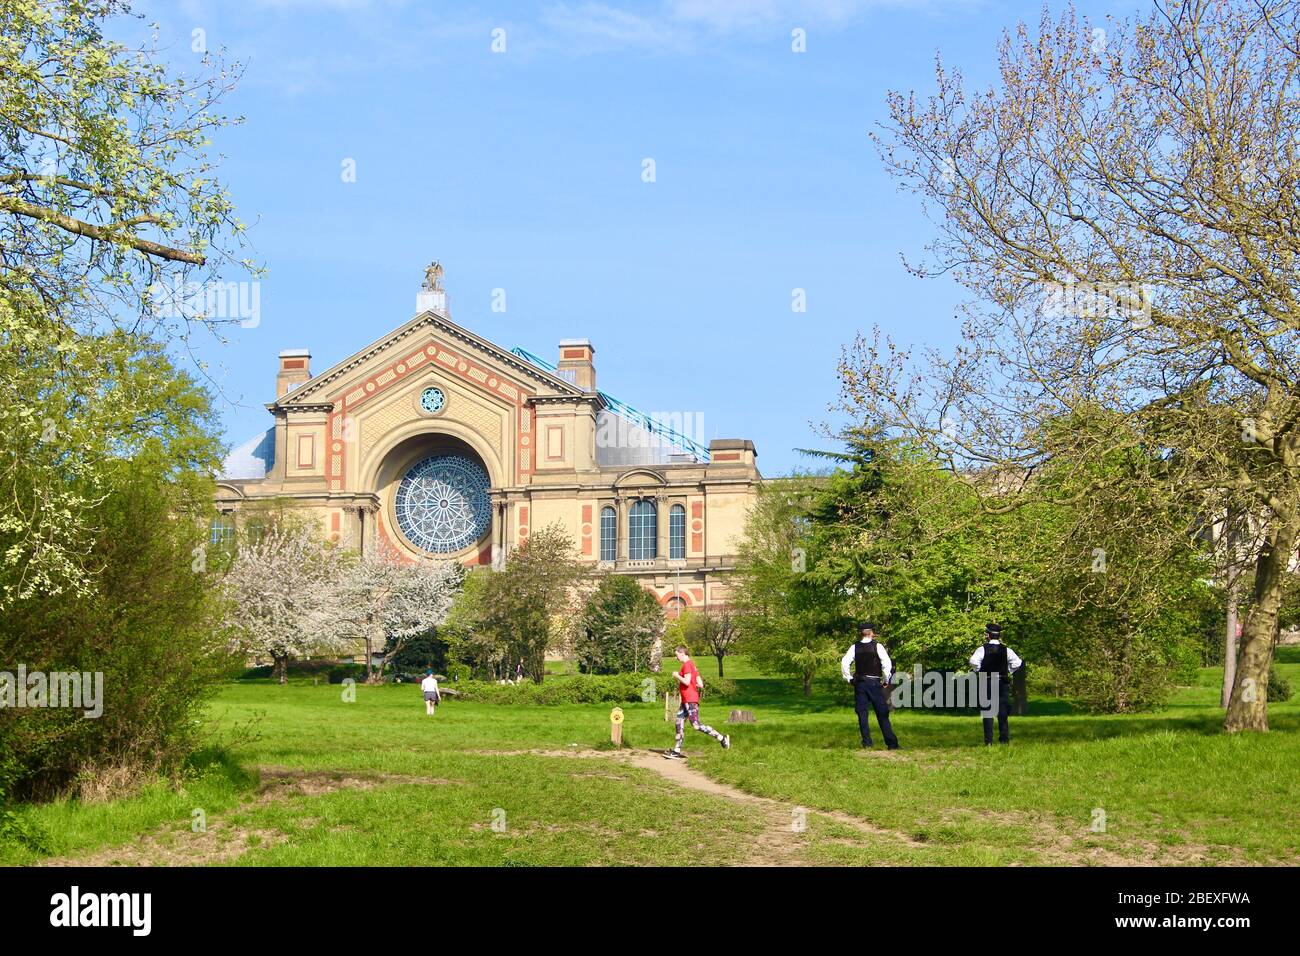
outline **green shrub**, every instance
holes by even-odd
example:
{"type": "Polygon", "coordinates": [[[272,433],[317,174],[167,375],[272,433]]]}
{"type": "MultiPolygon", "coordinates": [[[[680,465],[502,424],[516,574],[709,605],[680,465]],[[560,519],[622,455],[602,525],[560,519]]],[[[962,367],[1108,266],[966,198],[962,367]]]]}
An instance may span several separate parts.
{"type": "Polygon", "coordinates": [[[350,678],[355,681],[362,681],[365,676],[365,666],[361,664],[337,664],[330,667],[327,673],[329,684],[342,684],[344,680],[350,678]]]}
{"type": "MultiPolygon", "coordinates": [[[[388,666],[396,673],[411,674],[418,672],[423,676],[424,671],[431,668],[437,673],[445,672],[447,658],[448,644],[437,636],[437,631],[428,634],[420,635],[407,640],[399,651],[390,659],[388,666]]],[[[389,653],[396,642],[391,637],[384,652],[389,653]]]]}
{"type": "Polygon", "coordinates": [[[705,702],[713,700],[726,700],[736,697],[738,686],[735,681],[729,678],[713,676],[715,677],[705,677],[705,686],[700,699],[705,702]]]}
{"type": "Polygon", "coordinates": [[[1293,689],[1289,680],[1281,676],[1274,667],[1270,669],[1266,700],[1271,703],[1276,702],[1287,702],[1293,695],[1293,689]]]}
{"type": "Polygon", "coordinates": [[[554,677],[540,684],[529,682],[513,685],[504,685],[486,681],[463,680],[454,687],[468,699],[487,703],[541,705],[608,702],[613,703],[641,702],[648,686],[653,701],[655,691],[662,686],[662,676],[643,673],[626,673],[611,675],[577,675],[569,677],[554,677]],[[646,685],[646,680],[654,680],[656,684],[646,685]]]}
{"type": "MultiPolygon", "coordinates": [[[[330,683],[340,683],[344,677],[360,678],[365,672],[365,664],[343,663],[337,660],[289,660],[285,668],[288,680],[325,679],[330,683]]],[[[273,665],[263,665],[244,670],[239,676],[238,680],[271,680],[274,675],[273,665]]]]}
{"type": "Polygon", "coordinates": [[[19,603],[0,616],[0,643],[6,671],[24,663],[29,673],[72,672],[103,676],[90,681],[102,691],[102,715],[88,719],[75,707],[0,708],[0,754],[14,755],[3,786],[10,800],[44,799],[71,792],[91,800],[129,792],[158,774],[173,775],[198,741],[201,708],[209,694],[238,671],[220,627],[220,609],[212,585],[216,572],[197,562],[196,553],[215,563],[215,555],[206,555],[206,517],[211,506],[212,483],[192,477],[170,478],[162,474],[163,464],[144,457],[117,463],[103,489],[87,565],[98,568],[93,591],[68,592],[19,603]]]}
{"type": "Polygon", "coordinates": [[[450,665],[447,670],[449,681],[455,683],[471,680],[472,675],[472,669],[469,665],[462,663],[455,663],[450,665]]]}
{"type": "MultiPolygon", "coordinates": [[[[551,677],[541,684],[529,682],[513,685],[504,685],[485,681],[463,680],[454,686],[467,700],[496,704],[551,705],[561,704],[662,702],[664,693],[673,685],[673,679],[668,675],[639,672],[607,675],[582,674],[565,677],[551,677]]],[[[737,686],[733,680],[715,677],[706,679],[703,702],[722,701],[735,695],[737,686]]]]}

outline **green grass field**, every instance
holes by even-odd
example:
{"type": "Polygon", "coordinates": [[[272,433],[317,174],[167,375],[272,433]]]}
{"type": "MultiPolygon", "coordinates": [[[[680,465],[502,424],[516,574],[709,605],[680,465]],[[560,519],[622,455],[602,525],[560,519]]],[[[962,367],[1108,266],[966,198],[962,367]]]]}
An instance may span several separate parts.
{"type": "MultiPolygon", "coordinates": [[[[731,726],[731,751],[688,729],[686,765],[647,753],[673,743],[661,703],[625,705],[628,751],[609,752],[609,704],[521,707],[455,702],[428,719],[415,686],[357,686],[355,703],[344,703],[339,685],[236,683],[223,689],[209,709],[213,738],[237,741],[197,756],[182,789],[158,784],[135,797],[95,806],[63,801],[18,811],[45,845],[0,844],[0,862],[11,863],[298,865],[578,865],[673,864],[687,847],[696,864],[1293,864],[1300,860],[1300,700],[1270,706],[1270,734],[1228,736],[1220,733],[1216,670],[1203,670],[1198,686],[1179,689],[1166,711],[1112,718],[1075,713],[1062,701],[1034,701],[1029,716],[1013,719],[1011,747],[983,748],[978,719],[899,710],[894,720],[903,751],[859,750],[853,710],[824,696],[805,700],[792,682],[764,678],[742,661],[728,661],[727,676],[738,681],[737,699],[702,705],[702,719],[721,728],[732,707],[753,710],[757,724],[731,726]],[[255,720],[255,739],[239,730],[255,720]]],[[[1284,648],[1279,669],[1300,684],[1300,649],[1284,648]]],[[[702,660],[706,681],[717,665],[702,660]]]]}

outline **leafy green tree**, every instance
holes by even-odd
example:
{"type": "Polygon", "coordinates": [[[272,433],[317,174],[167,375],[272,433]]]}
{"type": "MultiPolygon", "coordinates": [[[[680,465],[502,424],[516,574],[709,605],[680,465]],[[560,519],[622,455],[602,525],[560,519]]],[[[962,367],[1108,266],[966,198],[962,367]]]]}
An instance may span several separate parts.
{"type": "Polygon", "coordinates": [[[460,594],[453,603],[439,635],[447,642],[449,659],[468,666],[475,677],[486,679],[503,677],[506,649],[498,643],[496,633],[483,630],[481,623],[486,614],[485,599],[490,587],[489,580],[494,572],[487,568],[475,568],[466,575],[460,594]]]}
{"type": "Polygon", "coordinates": [[[604,575],[595,590],[587,597],[579,625],[574,648],[580,671],[584,673],[607,674],[641,670],[649,666],[652,647],[664,630],[664,617],[660,604],[634,579],[626,575],[604,575]]]}
{"type": "Polygon", "coordinates": [[[523,660],[526,675],[538,684],[544,680],[546,650],[566,641],[565,628],[571,624],[575,590],[585,573],[576,560],[573,540],[558,526],[549,526],[533,532],[524,544],[511,550],[501,570],[472,572],[465,581],[462,595],[453,605],[445,629],[457,658],[478,668],[490,667],[502,676],[513,676],[513,663],[523,660]]]}
{"type": "MultiPolygon", "coordinates": [[[[808,517],[817,560],[807,573],[833,591],[849,595],[848,605],[879,622],[882,637],[899,665],[962,669],[989,621],[996,620],[1026,658],[1055,666],[1063,690],[1094,710],[1125,711],[1155,706],[1165,698],[1174,679],[1186,679],[1200,643],[1204,619],[1217,597],[1203,581],[1208,570],[1205,554],[1193,534],[1195,514],[1158,500],[1135,502],[1118,475],[1146,466],[1143,454],[1130,450],[1094,457],[1086,472],[1048,467],[1036,478],[1043,499],[1005,511],[986,509],[968,484],[898,440],[886,440],[879,432],[853,431],[846,434],[846,451],[833,455],[843,466],[819,482],[809,498],[808,517]],[[1077,495],[1078,490],[1092,487],[1103,472],[1112,476],[1100,485],[1116,491],[1077,495]]],[[[1081,415],[1053,426],[1062,436],[1095,425],[1081,415]]]]}
{"type": "Polygon", "coordinates": [[[214,464],[217,447],[207,430],[207,395],[168,368],[155,347],[122,364],[122,388],[149,387],[163,380],[176,400],[165,422],[130,439],[131,455],[103,461],[94,494],[98,505],[87,516],[85,565],[95,570],[95,588],[42,599],[17,601],[0,618],[0,650],[9,667],[22,662],[30,672],[102,674],[102,715],[85,720],[79,708],[0,708],[0,790],[14,797],[42,798],[70,792],[93,798],[129,791],[156,773],[176,774],[196,744],[200,710],[214,688],[237,668],[223,623],[207,539],[214,489],[211,477],[184,464],[193,455],[214,464]]]}
{"type": "Polygon", "coordinates": [[[745,646],[759,668],[799,678],[804,695],[811,695],[814,677],[831,672],[852,629],[847,595],[807,571],[820,560],[809,533],[808,504],[816,486],[816,478],[799,476],[763,483],[748,517],[745,532],[737,548],[738,558],[731,589],[731,603],[742,617],[745,646]]]}
{"type": "Polygon", "coordinates": [[[207,155],[209,134],[229,121],[214,110],[235,75],[214,55],[199,78],[169,75],[151,41],[132,50],[105,37],[105,22],[115,17],[126,28],[127,5],[116,0],[16,0],[0,4],[0,262],[0,442],[0,611],[28,599],[88,595],[101,568],[89,560],[96,546],[93,513],[109,492],[110,462],[129,456],[137,439],[175,420],[169,408],[187,390],[168,365],[155,364],[155,378],[128,390],[124,366],[139,361],[143,344],[176,344],[197,328],[218,328],[220,323],[205,312],[160,313],[158,290],[250,268],[233,253],[243,230],[207,155]]]}
{"type": "Polygon", "coordinates": [[[1300,64],[1300,8],[1291,0],[1191,0],[1157,8],[1132,22],[1107,21],[1101,43],[1071,7],[1054,19],[1045,11],[1037,31],[1021,23],[1001,40],[995,84],[975,95],[957,73],[937,64],[933,96],[893,91],[878,142],[887,170],[924,202],[937,226],[926,260],[910,266],[920,275],[952,275],[970,292],[962,343],[953,353],[918,357],[875,334],[853,343],[840,368],[846,405],[857,418],[897,432],[961,476],[992,510],[1007,510],[1041,495],[1032,477],[1049,464],[1086,473],[1089,461],[1122,446],[1148,451],[1141,468],[1095,475],[1071,500],[1085,500],[1113,481],[1134,500],[1181,498],[1180,506],[1205,518],[1241,513],[1258,518],[1263,542],[1254,559],[1254,580],[1224,725],[1227,732],[1268,729],[1265,694],[1290,562],[1300,543],[1300,288],[1294,280],[1300,235],[1294,227],[1294,200],[1300,179],[1294,77],[1300,64]],[[1050,425],[1095,404],[1117,415],[1060,436],[1050,425]]]}
{"type": "Polygon", "coordinates": [[[743,614],[730,605],[721,605],[712,607],[685,610],[675,622],[668,639],[671,644],[685,644],[695,656],[709,655],[715,658],[718,665],[718,677],[724,677],[724,661],[726,656],[737,654],[744,643],[742,639],[745,623],[743,614]]]}

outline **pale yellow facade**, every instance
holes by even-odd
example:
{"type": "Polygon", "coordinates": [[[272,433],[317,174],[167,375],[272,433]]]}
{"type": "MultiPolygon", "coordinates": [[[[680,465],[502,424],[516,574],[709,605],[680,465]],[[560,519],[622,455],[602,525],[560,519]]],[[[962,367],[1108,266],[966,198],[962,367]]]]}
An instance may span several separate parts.
{"type": "MultiPolygon", "coordinates": [[[[412,320],[325,371],[313,375],[307,349],[281,352],[269,430],[231,453],[218,483],[217,505],[231,523],[253,505],[275,501],[315,514],[325,536],[352,548],[383,538],[408,560],[456,560],[468,565],[492,565],[542,527],[558,525],[574,540],[576,557],[590,566],[635,576],[669,611],[724,603],[739,538],[760,480],[753,442],[737,439],[699,442],[646,420],[596,388],[593,346],[586,340],[564,340],[554,362],[498,347],[450,321],[443,308],[425,308],[412,320]]],[[[442,305],[446,299],[425,292],[422,304],[442,305]]]]}

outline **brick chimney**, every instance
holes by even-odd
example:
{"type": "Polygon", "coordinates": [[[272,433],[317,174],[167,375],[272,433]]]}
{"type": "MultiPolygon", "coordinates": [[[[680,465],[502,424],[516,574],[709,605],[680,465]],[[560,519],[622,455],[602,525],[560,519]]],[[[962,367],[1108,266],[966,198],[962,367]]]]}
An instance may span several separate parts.
{"type": "Polygon", "coordinates": [[[311,376],[310,367],[310,352],[306,349],[287,349],[279,352],[279,368],[276,381],[278,400],[291,390],[310,380],[311,376]]]}
{"type": "Polygon", "coordinates": [[[558,372],[561,377],[585,391],[596,391],[596,379],[593,361],[594,355],[594,348],[588,339],[563,339],[559,344],[559,353],[558,372]]]}

